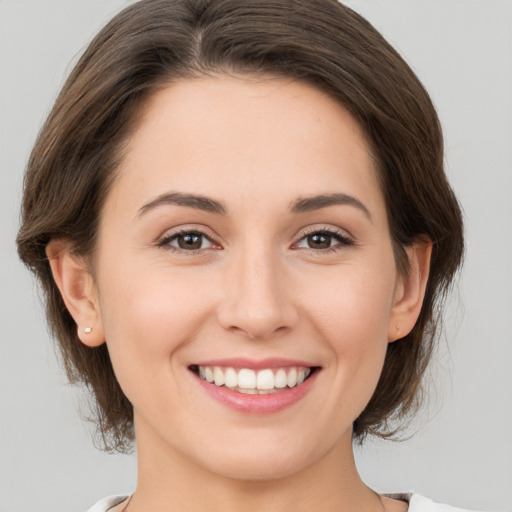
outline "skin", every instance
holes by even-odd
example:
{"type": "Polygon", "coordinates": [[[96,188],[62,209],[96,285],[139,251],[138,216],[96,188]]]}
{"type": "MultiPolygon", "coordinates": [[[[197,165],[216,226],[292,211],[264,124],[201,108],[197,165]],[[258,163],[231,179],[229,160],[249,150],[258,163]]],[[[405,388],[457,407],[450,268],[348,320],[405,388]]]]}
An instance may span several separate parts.
{"type": "Polygon", "coordinates": [[[106,340],[118,380],[134,407],[139,467],[138,485],[128,510],[253,511],[407,510],[407,504],[378,496],[365,485],[356,471],[352,449],[352,423],[368,402],[376,386],[383,365],[387,344],[411,330],[418,316],[428,275],[430,245],[418,243],[407,250],[412,269],[407,278],[398,274],[391,244],[385,203],[366,141],[357,123],[339,103],[309,85],[289,80],[218,76],[174,83],[152,96],[135,131],[128,142],[124,161],[104,206],[94,261],[94,278],[87,271],[87,263],[71,254],[65,241],[55,240],[48,247],[53,273],[85,345],[98,346],[106,340]],[[197,361],[232,357],[262,358],[281,357],[305,360],[321,368],[309,392],[298,402],[278,413],[257,416],[236,412],[213,400],[199,385],[187,366],[197,361]],[[186,206],[163,204],[143,210],[145,205],[167,192],[201,195],[223,203],[227,212],[223,215],[186,206]],[[297,199],[340,192],[357,199],[368,212],[353,204],[338,204],[294,214],[289,207],[297,199]],[[205,233],[200,250],[179,249],[179,238],[168,239],[181,229],[205,233]],[[323,230],[338,233],[326,238],[328,249],[311,246],[311,233],[323,230]],[[85,325],[94,327],[89,335],[83,332],[85,325]]]}

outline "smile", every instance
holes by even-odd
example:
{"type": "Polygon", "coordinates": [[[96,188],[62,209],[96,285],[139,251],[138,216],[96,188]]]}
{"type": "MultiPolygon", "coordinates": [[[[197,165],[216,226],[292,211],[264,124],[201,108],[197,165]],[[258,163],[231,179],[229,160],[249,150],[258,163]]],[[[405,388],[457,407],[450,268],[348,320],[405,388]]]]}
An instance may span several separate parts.
{"type": "Polygon", "coordinates": [[[192,364],[188,368],[195,376],[197,382],[206,394],[221,404],[239,413],[254,415],[264,415],[277,413],[291,406],[306,396],[314,384],[321,368],[316,366],[308,366],[304,362],[285,360],[269,359],[265,361],[256,362],[245,360],[222,360],[192,364]]]}
{"type": "Polygon", "coordinates": [[[284,368],[270,368],[255,370],[248,368],[243,368],[237,369],[230,367],[210,366],[197,365],[191,368],[200,378],[219,387],[224,386],[239,393],[252,394],[270,394],[280,392],[301,385],[311,374],[312,368],[306,367],[295,366],[284,368]]]}

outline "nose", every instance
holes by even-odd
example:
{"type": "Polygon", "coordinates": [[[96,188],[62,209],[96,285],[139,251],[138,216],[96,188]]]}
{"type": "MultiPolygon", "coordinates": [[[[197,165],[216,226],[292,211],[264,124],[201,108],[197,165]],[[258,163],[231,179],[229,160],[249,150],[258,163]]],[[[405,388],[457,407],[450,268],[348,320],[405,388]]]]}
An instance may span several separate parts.
{"type": "Polygon", "coordinates": [[[292,299],[292,286],[288,281],[287,274],[278,256],[268,251],[247,251],[239,254],[236,262],[231,262],[225,276],[223,284],[224,292],[222,301],[218,309],[218,319],[223,328],[229,331],[241,334],[253,340],[261,340],[268,339],[279,333],[289,331],[298,321],[299,315],[292,299]]]}

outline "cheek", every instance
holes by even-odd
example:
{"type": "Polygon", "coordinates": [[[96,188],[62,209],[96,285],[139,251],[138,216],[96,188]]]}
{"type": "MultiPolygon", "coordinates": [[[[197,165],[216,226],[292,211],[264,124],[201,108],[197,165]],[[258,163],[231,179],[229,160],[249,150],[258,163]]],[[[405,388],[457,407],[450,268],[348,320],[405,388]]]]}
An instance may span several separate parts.
{"type": "Polygon", "coordinates": [[[307,278],[303,278],[301,294],[304,298],[303,307],[308,310],[319,331],[324,333],[338,347],[337,339],[343,345],[357,349],[372,343],[386,343],[388,325],[392,309],[396,275],[393,260],[387,265],[384,257],[382,261],[342,265],[336,268],[324,269],[307,278]]]}
{"type": "MultiPolygon", "coordinates": [[[[314,328],[331,354],[330,365],[326,370],[332,378],[333,386],[332,398],[351,410],[354,417],[358,416],[369,400],[374,391],[381,373],[388,344],[387,335],[393,301],[395,277],[394,266],[382,265],[375,261],[375,265],[357,269],[353,266],[340,267],[337,272],[331,272],[330,279],[324,281],[325,287],[307,287],[310,291],[305,300],[314,328]]],[[[321,282],[317,275],[316,284],[321,282]]]]}
{"type": "Polygon", "coordinates": [[[192,282],[185,276],[170,271],[157,265],[133,266],[129,269],[120,261],[118,265],[104,268],[104,276],[101,281],[100,298],[102,319],[108,348],[116,374],[122,386],[136,381],[145,382],[151,374],[156,377],[166,375],[171,368],[171,364],[180,364],[180,358],[171,358],[181,347],[193,340],[198,330],[207,320],[212,302],[207,293],[201,293],[196,282],[192,282]]]}

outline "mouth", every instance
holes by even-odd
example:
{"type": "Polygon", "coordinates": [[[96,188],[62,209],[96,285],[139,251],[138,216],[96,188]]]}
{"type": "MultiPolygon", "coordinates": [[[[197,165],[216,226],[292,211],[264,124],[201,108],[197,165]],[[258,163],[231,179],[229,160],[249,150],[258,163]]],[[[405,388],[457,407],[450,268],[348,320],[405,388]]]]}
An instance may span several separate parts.
{"type": "Polygon", "coordinates": [[[237,393],[249,395],[267,395],[281,393],[299,388],[315,374],[321,367],[296,365],[282,367],[253,368],[218,365],[192,364],[187,368],[205,383],[237,393]]]}

